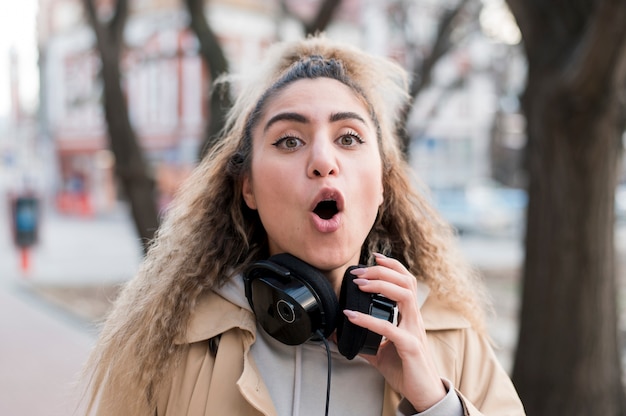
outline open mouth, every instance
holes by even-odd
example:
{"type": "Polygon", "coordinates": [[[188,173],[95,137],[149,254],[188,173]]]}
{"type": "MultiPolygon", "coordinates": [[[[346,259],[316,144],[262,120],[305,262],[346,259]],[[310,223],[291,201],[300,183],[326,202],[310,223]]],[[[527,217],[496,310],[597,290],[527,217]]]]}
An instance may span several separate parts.
{"type": "Polygon", "coordinates": [[[331,219],[335,215],[339,212],[336,200],[325,200],[319,202],[314,209],[313,212],[321,218],[325,220],[331,219]]]}

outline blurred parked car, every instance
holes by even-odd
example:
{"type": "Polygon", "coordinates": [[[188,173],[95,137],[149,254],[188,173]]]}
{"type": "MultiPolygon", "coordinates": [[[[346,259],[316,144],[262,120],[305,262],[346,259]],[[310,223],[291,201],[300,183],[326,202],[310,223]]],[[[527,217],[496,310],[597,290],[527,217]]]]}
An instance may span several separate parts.
{"type": "Polygon", "coordinates": [[[527,195],[524,190],[501,186],[493,182],[482,182],[458,188],[441,188],[432,190],[434,204],[444,218],[457,230],[459,234],[470,233],[498,236],[519,236],[524,228],[526,215],[527,195]]]}
{"type": "MultiPolygon", "coordinates": [[[[452,188],[432,188],[433,202],[443,217],[461,234],[469,233],[499,236],[516,236],[524,230],[526,216],[527,194],[525,190],[505,187],[492,182],[482,182],[464,187],[452,188]]],[[[626,222],[626,184],[621,184],[616,187],[615,202],[615,214],[617,222],[626,222]]]]}

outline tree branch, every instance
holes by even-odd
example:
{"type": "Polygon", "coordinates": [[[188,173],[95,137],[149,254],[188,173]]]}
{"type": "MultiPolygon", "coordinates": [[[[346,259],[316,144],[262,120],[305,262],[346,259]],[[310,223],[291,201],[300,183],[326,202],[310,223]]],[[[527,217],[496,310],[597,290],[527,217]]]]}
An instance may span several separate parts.
{"type": "Polygon", "coordinates": [[[115,9],[115,13],[109,24],[110,29],[110,33],[112,37],[115,44],[120,45],[123,43],[123,32],[126,22],[128,15],[128,0],[117,0],[117,6],[115,9]]]}
{"type": "Polygon", "coordinates": [[[205,16],[204,11],[204,0],[185,0],[189,11],[190,19],[190,27],[197,37],[200,44],[200,53],[207,64],[213,81],[221,75],[228,72],[228,62],[223,52],[216,35],[211,29],[205,16]]]}
{"type": "Polygon", "coordinates": [[[315,16],[311,21],[307,23],[300,17],[293,14],[289,8],[286,0],[281,0],[279,3],[281,9],[283,13],[301,22],[307,36],[309,35],[324,31],[332,20],[334,13],[341,4],[342,0],[322,0],[321,4],[315,16]]]}
{"type": "Polygon", "coordinates": [[[451,46],[450,36],[455,26],[454,23],[458,17],[471,0],[462,0],[452,9],[447,11],[440,20],[435,42],[428,56],[420,62],[415,62],[411,77],[410,96],[410,100],[405,109],[403,109],[399,122],[398,129],[398,133],[401,139],[403,153],[408,156],[411,138],[406,130],[407,123],[416,98],[422,90],[430,84],[432,77],[432,72],[434,67],[441,57],[449,51],[451,46]]]}
{"type": "Polygon", "coordinates": [[[306,35],[312,35],[318,32],[324,31],[332,20],[332,18],[339,5],[341,4],[341,0],[323,0],[321,5],[314,19],[310,22],[304,24],[306,35]]]}
{"type": "Polygon", "coordinates": [[[97,15],[94,4],[92,0],[83,0],[84,5],[88,20],[92,25],[96,25],[98,23],[97,16],[97,15]]]}
{"type": "MultiPolygon", "coordinates": [[[[108,50],[120,52],[123,41],[123,33],[128,13],[128,0],[118,0],[116,6],[113,17],[107,25],[103,24],[98,17],[98,12],[94,0],[83,0],[84,7],[86,11],[87,18],[95,34],[99,50],[103,51],[108,50]]],[[[115,59],[119,59],[116,55],[115,59]]]]}
{"type": "Polygon", "coordinates": [[[90,24],[94,31],[96,38],[98,43],[102,37],[101,31],[103,30],[101,25],[97,17],[97,12],[95,8],[94,1],[92,0],[83,0],[84,7],[86,12],[87,18],[90,24]]]}
{"type": "Polygon", "coordinates": [[[411,100],[414,101],[424,87],[430,84],[432,74],[432,70],[439,59],[449,51],[451,46],[450,36],[454,27],[453,23],[470,0],[461,0],[454,9],[447,11],[440,20],[436,38],[430,53],[422,62],[420,66],[416,61],[414,67],[410,92],[411,100]]]}
{"type": "Polygon", "coordinates": [[[204,13],[204,0],[185,0],[190,16],[190,27],[195,34],[200,44],[200,53],[209,70],[211,81],[214,86],[211,92],[209,105],[210,109],[210,118],[207,127],[204,140],[200,152],[200,157],[203,157],[214,144],[225,123],[226,116],[228,111],[232,105],[232,101],[228,84],[224,83],[215,85],[215,81],[223,74],[228,73],[229,67],[227,59],[220,45],[216,35],[211,29],[204,13]]]}

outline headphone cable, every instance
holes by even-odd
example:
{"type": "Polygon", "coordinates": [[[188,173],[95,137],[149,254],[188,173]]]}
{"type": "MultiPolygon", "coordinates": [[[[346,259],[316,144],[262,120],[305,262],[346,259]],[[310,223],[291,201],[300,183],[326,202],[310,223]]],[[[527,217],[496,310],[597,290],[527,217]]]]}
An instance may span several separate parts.
{"type": "Polygon", "coordinates": [[[327,376],[327,382],[326,399],[325,412],[325,416],[328,416],[329,412],[330,395],[331,379],[331,374],[332,364],[330,347],[328,341],[324,336],[321,331],[321,330],[317,329],[317,334],[322,340],[325,346],[327,354],[327,369],[328,367],[327,376]]]}

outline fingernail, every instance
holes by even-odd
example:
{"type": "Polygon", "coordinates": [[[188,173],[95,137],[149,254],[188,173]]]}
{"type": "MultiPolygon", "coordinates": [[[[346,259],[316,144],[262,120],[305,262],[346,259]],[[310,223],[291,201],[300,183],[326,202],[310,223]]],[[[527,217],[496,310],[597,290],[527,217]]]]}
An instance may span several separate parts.
{"type": "Polygon", "coordinates": [[[369,282],[369,280],[360,278],[356,278],[358,279],[354,279],[353,282],[359,286],[364,286],[368,284],[369,282]]]}
{"type": "Polygon", "coordinates": [[[366,272],[366,268],[358,268],[351,270],[350,273],[355,276],[361,276],[365,274],[366,272]]]}
{"type": "Polygon", "coordinates": [[[388,256],[383,255],[385,254],[379,253],[374,253],[374,256],[378,258],[385,258],[388,256]]]}
{"type": "Polygon", "coordinates": [[[344,315],[350,319],[353,319],[357,317],[357,313],[351,310],[343,310],[344,315]]]}

